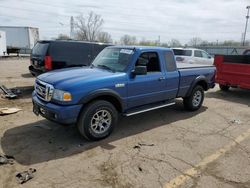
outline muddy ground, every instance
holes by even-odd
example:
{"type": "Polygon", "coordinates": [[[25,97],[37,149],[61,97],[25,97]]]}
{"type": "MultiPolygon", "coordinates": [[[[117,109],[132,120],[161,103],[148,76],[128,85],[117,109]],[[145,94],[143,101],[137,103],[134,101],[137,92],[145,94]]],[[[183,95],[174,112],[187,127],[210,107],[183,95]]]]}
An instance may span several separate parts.
{"type": "Polygon", "coordinates": [[[0,107],[17,107],[23,110],[13,115],[0,116],[0,154],[14,155],[15,161],[13,165],[0,165],[0,187],[6,188],[21,187],[59,187],[150,187],[174,187],[178,184],[182,187],[224,187],[229,188],[234,187],[245,188],[250,187],[250,138],[249,134],[250,124],[250,91],[237,89],[232,89],[228,92],[221,92],[218,87],[207,92],[203,107],[198,112],[188,112],[183,109],[182,103],[179,99],[176,105],[169,108],[165,108],[130,117],[122,118],[112,135],[107,139],[97,142],[89,142],[81,138],[74,126],[64,126],[49,122],[43,118],[35,116],[32,111],[31,93],[33,89],[34,78],[28,73],[29,58],[23,58],[0,59],[0,82],[8,87],[19,87],[24,93],[16,100],[0,99],[0,107]],[[23,185],[16,183],[15,173],[32,168],[38,169],[34,178],[23,185]],[[188,169],[195,173],[187,174],[188,169]],[[173,180],[175,184],[167,184],[173,180]]]}

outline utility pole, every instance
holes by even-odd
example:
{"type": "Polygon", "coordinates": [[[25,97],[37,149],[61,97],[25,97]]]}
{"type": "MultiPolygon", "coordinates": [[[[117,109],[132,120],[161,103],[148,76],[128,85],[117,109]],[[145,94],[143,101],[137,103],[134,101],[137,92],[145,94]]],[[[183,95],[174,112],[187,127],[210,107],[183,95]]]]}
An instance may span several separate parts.
{"type": "Polygon", "coordinates": [[[246,22],[245,26],[245,30],[243,38],[243,47],[245,45],[245,41],[246,37],[247,28],[249,16],[249,12],[250,6],[248,6],[246,7],[247,11],[246,22]]]}
{"type": "Polygon", "coordinates": [[[73,39],[74,37],[74,20],[73,16],[71,16],[70,23],[70,38],[73,39]]]}

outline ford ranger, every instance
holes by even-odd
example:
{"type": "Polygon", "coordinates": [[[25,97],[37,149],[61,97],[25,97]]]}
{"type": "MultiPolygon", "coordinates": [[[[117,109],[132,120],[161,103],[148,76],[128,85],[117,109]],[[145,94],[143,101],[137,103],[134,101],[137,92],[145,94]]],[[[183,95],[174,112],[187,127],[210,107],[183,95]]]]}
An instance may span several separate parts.
{"type": "Polygon", "coordinates": [[[138,47],[112,46],[104,49],[95,59],[90,67],[79,67],[69,68],[62,70],[57,70],[43,74],[37,77],[35,84],[35,89],[32,95],[33,101],[33,110],[36,115],[40,115],[50,120],[64,124],[76,124],[81,135],[90,140],[97,140],[102,139],[110,135],[118,120],[119,114],[126,116],[130,116],[175,104],[175,98],[183,98],[185,108],[192,111],[198,110],[202,105],[204,97],[204,91],[214,87],[215,83],[215,66],[202,65],[176,64],[174,55],[172,49],[157,47],[138,47]]]}

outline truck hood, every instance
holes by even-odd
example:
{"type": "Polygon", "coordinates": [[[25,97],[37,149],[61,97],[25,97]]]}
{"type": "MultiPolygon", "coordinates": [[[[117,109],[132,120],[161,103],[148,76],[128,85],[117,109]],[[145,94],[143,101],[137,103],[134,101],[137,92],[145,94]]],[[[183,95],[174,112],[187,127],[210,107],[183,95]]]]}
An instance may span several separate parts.
{"type": "Polygon", "coordinates": [[[37,77],[37,79],[55,86],[60,89],[61,88],[65,88],[65,86],[69,87],[80,83],[94,81],[101,79],[110,78],[120,76],[126,74],[119,72],[115,73],[107,70],[97,68],[81,67],[75,67],[73,68],[69,68],[57,70],[45,73],[37,77]]]}

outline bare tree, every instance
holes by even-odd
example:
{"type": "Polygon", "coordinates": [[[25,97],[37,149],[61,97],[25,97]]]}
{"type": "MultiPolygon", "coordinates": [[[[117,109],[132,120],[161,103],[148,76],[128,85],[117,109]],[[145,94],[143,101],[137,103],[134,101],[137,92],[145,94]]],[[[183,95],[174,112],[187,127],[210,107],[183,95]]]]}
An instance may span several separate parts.
{"type": "Polygon", "coordinates": [[[171,39],[169,42],[169,46],[172,47],[181,47],[182,46],[179,40],[175,39],[171,39]]]}
{"type": "Polygon", "coordinates": [[[99,33],[97,38],[99,42],[108,43],[112,43],[113,40],[112,39],[111,35],[107,32],[101,32],[99,33]]]}
{"type": "Polygon", "coordinates": [[[160,46],[165,47],[169,47],[169,44],[164,42],[163,43],[162,42],[160,46]]]}
{"type": "Polygon", "coordinates": [[[203,40],[200,44],[200,46],[208,46],[212,44],[208,42],[209,41],[203,40]]]}
{"type": "Polygon", "coordinates": [[[125,35],[120,38],[120,43],[124,45],[133,45],[137,43],[137,40],[135,36],[125,35]]]}
{"type": "Polygon", "coordinates": [[[59,34],[57,38],[59,40],[67,40],[71,39],[68,35],[64,34],[59,34]]]}
{"type": "Polygon", "coordinates": [[[225,46],[240,46],[241,44],[241,42],[237,41],[230,40],[226,40],[220,45],[225,46]]]}
{"type": "Polygon", "coordinates": [[[190,40],[188,43],[189,45],[195,47],[201,45],[201,43],[204,41],[200,38],[198,37],[194,37],[191,39],[190,40]]]}
{"type": "Polygon", "coordinates": [[[143,40],[139,41],[139,45],[146,46],[157,46],[158,42],[159,41],[155,41],[147,40],[144,38],[141,39],[143,40]]]}
{"type": "Polygon", "coordinates": [[[79,40],[93,41],[97,41],[99,33],[100,33],[102,25],[103,25],[104,21],[101,17],[101,15],[96,14],[92,11],[88,13],[88,14],[85,18],[83,14],[82,14],[76,17],[75,22],[76,34],[76,38],[79,40]]]}

